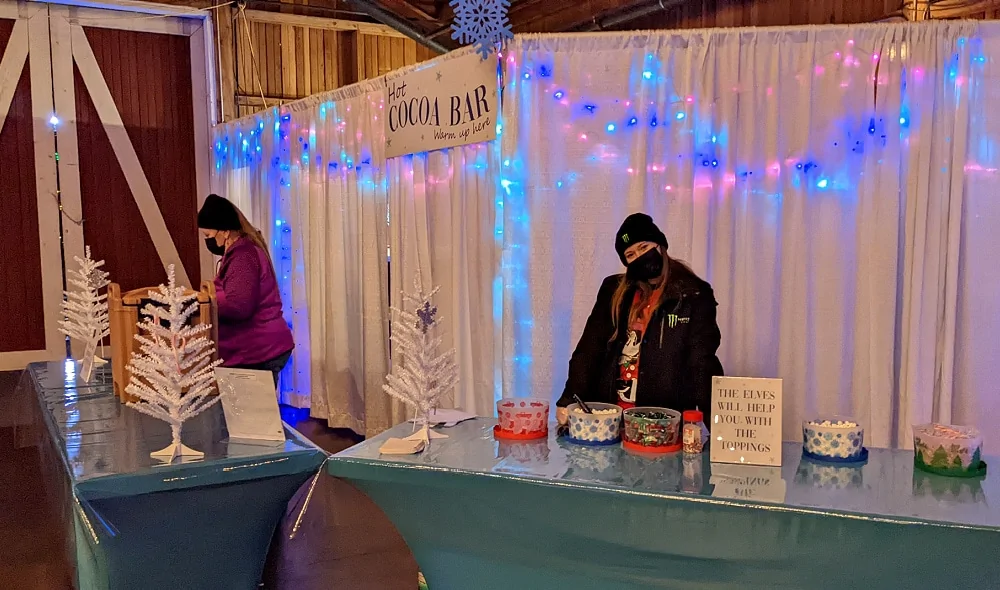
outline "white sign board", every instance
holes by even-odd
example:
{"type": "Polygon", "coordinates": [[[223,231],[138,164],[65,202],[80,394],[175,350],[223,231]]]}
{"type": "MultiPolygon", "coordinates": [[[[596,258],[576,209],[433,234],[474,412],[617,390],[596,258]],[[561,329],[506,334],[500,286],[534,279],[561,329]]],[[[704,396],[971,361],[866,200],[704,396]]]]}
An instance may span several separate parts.
{"type": "Polygon", "coordinates": [[[481,60],[478,54],[470,53],[464,56],[439,61],[424,68],[387,76],[384,124],[385,130],[386,158],[494,140],[498,118],[497,63],[495,59],[481,60]]]}
{"type": "Polygon", "coordinates": [[[285,436],[280,414],[272,372],[254,370],[223,368],[215,368],[215,371],[230,440],[269,441],[284,441],[285,436]]]}
{"type": "Polygon", "coordinates": [[[729,377],[713,377],[712,393],[710,460],[714,462],[772,466],[781,466],[782,416],[782,379],[770,379],[729,377]]]}

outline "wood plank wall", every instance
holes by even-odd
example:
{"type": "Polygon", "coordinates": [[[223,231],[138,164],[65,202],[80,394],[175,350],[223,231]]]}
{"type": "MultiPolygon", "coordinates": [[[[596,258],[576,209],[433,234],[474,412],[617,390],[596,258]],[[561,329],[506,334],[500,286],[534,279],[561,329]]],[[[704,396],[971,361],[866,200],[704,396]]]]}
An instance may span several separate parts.
{"type": "MultiPolygon", "coordinates": [[[[0,208],[4,217],[3,230],[0,234],[0,309],[6,310],[0,316],[0,352],[45,350],[44,310],[42,296],[42,281],[35,171],[32,107],[29,66],[26,60],[18,80],[12,102],[0,134],[0,208]]],[[[6,49],[14,26],[14,20],[0,19],[0,57],[6,49]]]]}
{"type": "Polygon", "coordinates": [[[382,25],[359,25],[360,30],[335,30],[353,25],[347,21],[335,21],[269,12],[265,23],[260,20],[261,13],[250,12],[248,17],[229,7],[217,10],[217,27],[220,52],[222,122],[281,104],[378,76],[401,67],[418,63],[436,56],[434,52],[408,38],[387,30],[387,34],[374,34],[382,25]]]}
{"type": "Polygon", "coordinates": [[[669,9],[663,13],[628,23],[627,28],[687,29],[694,28],[759,26],[792,26],[812,24],[843,24],[871,22],[886,18],[898,12],[902,4],[900,0],[690,0],[683,4],[669,9]]]}

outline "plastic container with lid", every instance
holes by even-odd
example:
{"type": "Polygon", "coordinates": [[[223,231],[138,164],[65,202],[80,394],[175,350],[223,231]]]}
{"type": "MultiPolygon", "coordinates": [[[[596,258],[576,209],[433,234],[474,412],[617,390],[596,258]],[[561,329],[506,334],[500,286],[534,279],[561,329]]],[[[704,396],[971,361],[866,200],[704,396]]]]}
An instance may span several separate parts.
{"type": "Polygon", "coordinates": [[[703,452],[704,446],[703,432],[704,428],[703,421],[703,413],[698,410],[688,410],[683,412],[683,419],[684,423],[682,433],[683,449],[684,453],[699,454],[703,452]]]}

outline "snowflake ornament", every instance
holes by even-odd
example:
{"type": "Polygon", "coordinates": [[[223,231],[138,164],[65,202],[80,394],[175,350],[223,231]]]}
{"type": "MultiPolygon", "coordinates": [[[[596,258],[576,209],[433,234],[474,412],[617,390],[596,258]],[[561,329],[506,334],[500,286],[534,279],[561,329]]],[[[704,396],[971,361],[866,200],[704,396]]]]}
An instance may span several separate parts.
{"type": "Polygon", "coordinates": [[[450,0],[449,4],[453,8],[455,15],[455,20],[452,26],[452,38],[464,44],[475,44],[476,50],[484,61],[488,58],[496,46],[506,40],[514,37],[508,20],[507,11],[510,5],[510,0],[450,0]]]}
{"type": "Polygon", "coordinates": [[[415,311],[419,319],[416,327],[424,334],[435,324],[434,316],[437,314],[437,307],[432,307],[429,302],[424,302],[424,306],[415,311]]]}

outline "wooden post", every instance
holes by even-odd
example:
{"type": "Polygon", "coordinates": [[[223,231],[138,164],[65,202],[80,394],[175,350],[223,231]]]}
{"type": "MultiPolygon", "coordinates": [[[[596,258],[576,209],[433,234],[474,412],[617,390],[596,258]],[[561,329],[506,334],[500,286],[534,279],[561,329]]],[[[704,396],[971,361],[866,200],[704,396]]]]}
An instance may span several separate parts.
{"type": "Polygon", "coordinates": [[[219,77],[218,122],[226,122],[237,118],[235,101],[236,91],[236,74],[234,21],[236,15],[231,6],[222,6],[215,11],[216,50],[219,56],[219,77]]]}

